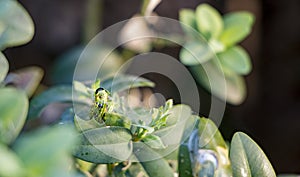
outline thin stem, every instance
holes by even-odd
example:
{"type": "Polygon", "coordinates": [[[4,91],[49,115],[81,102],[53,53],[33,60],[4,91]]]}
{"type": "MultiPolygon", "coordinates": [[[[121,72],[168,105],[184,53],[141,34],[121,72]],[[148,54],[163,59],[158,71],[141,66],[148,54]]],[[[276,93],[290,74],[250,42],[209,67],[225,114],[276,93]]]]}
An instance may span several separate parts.
{"type": "Polygon", "coordinates": [[[86,13],[83,30],[83,42],[86,43],[92,39],[100,30],[102,28],[103,6],[103,0],[88,0],[86,8],[86,13]]]}

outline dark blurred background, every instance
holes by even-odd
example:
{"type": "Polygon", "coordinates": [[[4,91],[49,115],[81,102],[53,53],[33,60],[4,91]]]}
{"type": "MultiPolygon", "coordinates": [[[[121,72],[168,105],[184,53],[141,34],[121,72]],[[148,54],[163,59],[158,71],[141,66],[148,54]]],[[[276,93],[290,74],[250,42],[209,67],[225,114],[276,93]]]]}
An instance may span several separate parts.
{"type": "MultiPolygon", "coordinates": [[[[201,3],[208,2],[223,13],[240,10],[248,10],[255,14],[256,22],[252,33],[242,44],[250,53],[253,64],[253,72],[246,77],[248,91],[248,96],[245,102],[239,106],[228,105],[226,113],[220,128],[226,139],[230,139],[235,131],[240,130],[249,134],[264,150],[278,173],[300,173],[300,101],[300,0],[294,0],[213,0],[209,1],[199,0],[163,0],[156,10],[158,15],[178,19],[178,10],[182,8],[194,8],[201,3]]],[[[78,0],[21,0],[21,2],[31,15],[34,21],[36,31],[33,41],[24,46],[8,49],[5,52],[10,63],[11,71],[25,66],[36,65],[42,67],[46,73],[43,83],[47,85],[51,84],[49,81],[50,67],[57,57],[69,49],[81,43],[83,39],[83,27],[88,1],[78,0]]],[[[129,18],[139,11],[141,0],[102,0],[102,11],[101,28],[105,28],[115,23],[129,18]]],[[[179,50],[175,48],[167,52],[177,55],[179,50]]]]}

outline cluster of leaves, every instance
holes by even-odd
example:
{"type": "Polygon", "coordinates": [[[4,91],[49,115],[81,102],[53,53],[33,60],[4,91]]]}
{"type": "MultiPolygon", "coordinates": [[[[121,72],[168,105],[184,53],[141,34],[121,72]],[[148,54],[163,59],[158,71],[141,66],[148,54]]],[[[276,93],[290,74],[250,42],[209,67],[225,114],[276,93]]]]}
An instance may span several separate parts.
{"type": "Polygon", "coordinates": [[[254,21],[254,17],[251,13],[243,11],[239,12],[234,12],[226,14],[222,17],[219,12],[208,4],[202,4],[197,7],[195,11],[190,9],[184,9],[180,11],[180,21],[184,24],[183,27],[188,39],[180,53],[180,59],[182,63],[188,66],[191,66],[191,70],[194,74],[198,82],[215,95],[233,104],[239,104],[244,100],[246,91],[245,90],[245,84],[242,75],[246,75],[251,71],[252,67],[249,55],[247,53],[243,47],[236,45],[249,35],[254,21]],[[223,91],[214,86],[214,83],[220,83],[224,77],[227,87],[227,92],[224,93],[223,91]],[[214,73],[214,77],[210,78],[205,77],[206,72],[214,73]],[[195,34],[195,30],[200,36],[190,35],[195,34]]]}
{"type": "MultiPolygon", "coordinates": [[[[92,174],[96,175],[99,171],[110,176],[125,176],[129,177],[138,175],[162,177],[172,177],[176,172],[181,177],[206,176],[233,176],[274,177],[276,176],[271,164],[264,153],[254,141],[244,133],[239,132],[234,135],[230,144],[225,142],[221,134],[211,120],[193,115],[191,109],[186,105],[173,105],[171,100],[167,101],[164,107],[149,109],[139,107],[137,108],[130,108],[124,105],[124,99],[118,97],[116,94],[133,87],[150,86],[155,86],[151,81],[141,78],[136,80],[134,76],[124,76],[115,78],[116,82],[112,82],[112,78],[102,81],[101,87],[111,91],[114,98],[112,101],[114,109],[105,113],[102,123],[96,118],[90,116],[89,111],[93,106],[95,90],[100,87],[99,82],[88,87],[79,82],[74,82],[74,90],[73,94],[76,95],[74,102],[80,105],[82,109],[78,112],[74,111],[75,105],[73,109],[68,109],[61,117],[60,124],[68,125],[72,124],[77,131],[79,143],[73,147],[73,155],[77,158],[76,162],[79,170],[86,174],[92,174]],[[209,170],[204,166],[213,161],[214,171],[209,170]],[[213,154],[214,159],[209,158],[208,153],[213,154]],[[170,163],[177,163],[176,167],[171,167],[170,163]],[[151,119],[146,124],[145,116],[151,119]],[[163,153],[167,151],[173,152],[167,155],[163,153]],[[176,133],[177,140],[174,136],[175,131],[180,133],[176,133]],[[158,166],[161,170],[157,171],[158,166]],[[106,164],[106,168],[102,167],[106,164]]],[[[56,102],[72,103],[72,86],[57,86],[50,89],[35,97],[31,102],[31,106],[29,118],[33,119],[39,116],[47,105],[56,102]]]]}

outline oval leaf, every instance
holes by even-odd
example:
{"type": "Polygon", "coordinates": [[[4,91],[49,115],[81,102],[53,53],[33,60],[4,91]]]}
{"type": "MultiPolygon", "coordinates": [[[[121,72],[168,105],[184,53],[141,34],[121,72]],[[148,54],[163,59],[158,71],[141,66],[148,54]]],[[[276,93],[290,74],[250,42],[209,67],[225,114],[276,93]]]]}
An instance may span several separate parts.
{"type": "Polygon", "coordinates": [[[1,0],[0,3],[0,24],[3,28],[2,33],[0,33],[0,49],[2,50],[8,47],[25,44],[26,43],[32,39],[34,32],[34,25],[32,20],[28,13],[26,11],[17,1],[13,0],[1,0]]]}
{"type": "Polygon", "coordinates": [[[4,145],[0,144],[0,157],[1,155],[0,162],[0,176],[3,177],[10,177],[23,176],[24,169],[23,165],[21,161],[16,154],[7,147],[4,145]]]}
{"type": "Polygon", "coordinates": [[[138,143],[134,143],[134,154],[137,159],[142,165],[142,166],[146,172],[150,177],[174,177],[174,176],[173,172],[167,161],[161,156],[149,147],[146,145],[140,142],[136,142],[138,143]],[[149,160],[149,159],[155,159],[150,161],[149,160]]]}
{"type": "Polygon", "coordinates": [[[196,16],[198,28],[201,33],[206,37],[206,39],[218,38],[218,37],[221,33],[223,29],[223,23],[222,18],[219,12],[211,6],[207,4],[201,4],[203,5],[199,5],[196,10],[196,16]]]}
{"type": "Polygon", "coordinates": [[[203,64],[201,65],[203,66],[194,66],[190,67],[191,70],[197,82],[200,84],[213,95],[227,102],[232,104],[237,105],[243,102],[246,96],[246,88],[244,79],[240,76],[235,73],[232,73],[228,74],[224,73],[219,69],[217,65],[212,62],[207,62],[203,64]],[[210,78],[207,77],[210,76],[210,78]]]}
{"type": "MultiPolygon", "coordinates": [[[[180,10],[179,14],[179,18],[180,22],[193,28],[196,30],[197,30],[197,26],[196,21],[195,12],[193,10],[189,9],[183,9],[181,10],[180,10]]],[[[184,30],[186,27],[183,26],[184,30]]]]}
{"type": "Polygon", "coordinates": [[[70,165],[71,157],[70,152],[75,143],[74,129],[70,127],[66,126],[56,126],[54,127],[43,128],[30,133],[25,134],[19,138],[14,145],[14,149],[23,163],[26,169],[26,176],[36,176],[51,177],[56,176],[73,177],[70,165]]]}
{"type": "Polygon", "coordinates": [[[76,91],[74,96],[74,100],[73,100],[72,93],[72,86],[70,86],[64,85],[66,86],[61,86],[53,87],[45,91],[32,99],[30,103],[30,107],[28,115],[28,119],[38,118],[44,108],[51,103],[58,102],[72,103],[73,101],[75,102],[77,103],[88,104],[90,100],[89,99],[86,95],[86,93],[77,92],[76,91]]]}
{"type": "Polygon", "coordinates": [[[77,62],[80,62],[80,69],[76,71],[76,80],[80,80],[85,81],[95,77],[90,76],[92,72],[86,72],[87,70],[92,71],[99,71],[96,78],[106,78],[112,75],[118,71],[122,64],[122,59],[118,53],[109,47],[102,45],[101,46],[97,46],[90,48],[88,52],[84,50],[84,46],[79,46],[75,47],[61,55],[59,58],[57,58],[53,66],[50,74],[52,83],[57,84],[68,84],[72,83],[75,70],[77,62]],[[99,63],[102,63],[100,67],[99,63]]]}
{"type": "Polygon", "coordinates": [[[120,127],[102,127],[104,128],[99,128],[86,131],[81,133],[79,137],[81,139],[81,143],[74,148],[74,154],[76,157],[89,162],[96,163],[114,163],[124,161],[128,159],[132,152],[132,143],[131,141],[132,137],[128,129],[120,127]]]}
{"type": "Polygon", "coordinates": [[[9,68],[9,64],[6,58],[3,54],[4,53],[0,52],[0,83],[4,80],[8,72],[9,68]]]}
{"type": "Polygon", "coordinates": [[[227,71],[230,72],[235,72],[238,74],[246,75],[247,74],[252,70],[252,66],[250,58],[246,51],[241,47],[237,46],[230,48],[224,52],[223,52],[219,54],[218,55],[221,65],[225,72],[227,71]]]}
{"type": "Polygon", "coordinates": [[[251,33],[251,29],[253,25],[254,21],[254,15],[248,12],[233,12],[235,13],[231,13],[224,15],[224,29],[219,39],[225,46],[229,47],[234,45],[240,42],[251,33]]]}
{"type": "Polygon", "coordinates": [[[154,135],[150,134],[148,135],[141,140],[150,147],[154,149],[163,149],[167,147],[163,144],[163,143],[159,136],[154,135]]]}
{"type": "Polygon", "coordinates": [[[192,165],[191,163],[189,151],[188,147],[185,145],[181,145],[179,150],[178,159],[178,166],[179,176],[182,177],[193,177],[192,165]]]}
{"type": "Polygon", "coordinates": [[[38,67],[26,67],[13,72],[8,74],[8,75],[5,81],[7,83],[12,84],[16,87],[25,91],[29,98],[30,97],[32,96],[39,85],[44,73],[42,69],[38,67]]]}
{"type": "Polygon", "coordinates": [[[199,41],[190,41],[185,44],[184,45],[180,52],[180,59],[182,63],[189,66],[194,65],[198,65],[204,63],[213,58],[214,54],[210,47],[209,47],[207,43],[199,41]]]}
{"type": "Polygon", "coordinates": [[[25,93],[22,91],[12,88],[3,88],[1,89],[0,90],[0,142],[3,142],[8,144],[12,142],[18,135],[23,127],[24,124],[26,119],[28,108],[28,99],[25,93]]]}
{"type": "Polygon", "coordinates": [[[231,144],[230,151],[230,158],[232,162],[233,174],[236,177],[243,177],[247,176],[258,177],[276,177],[276,175],[271,164],[266,156],[260,147],[247,135],[241,132],[238,132],[234,134],[231,144]]]}

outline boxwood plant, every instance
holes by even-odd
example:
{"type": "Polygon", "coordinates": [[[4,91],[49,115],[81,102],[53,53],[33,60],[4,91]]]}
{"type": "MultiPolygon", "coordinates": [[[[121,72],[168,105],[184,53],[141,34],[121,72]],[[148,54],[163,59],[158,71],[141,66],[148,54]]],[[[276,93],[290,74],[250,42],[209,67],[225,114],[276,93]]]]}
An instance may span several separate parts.
{"type": "MultiPolygon", "coordinates": [[[[268,159],[260,147],[246,133],[238,132],[234,134],[231,141],[225,141],[215,124],[209,119],[194,114],[188,105],[180,104],[174,105],[172,99],[166,101],[163,106],[156,108],[147,108],[140,106],[132,107],[127,100],[126,93],[129,89],[143,87],[154,87],[154,83],[149,80],[129,75],[124,75],[98,80],[94,83],[79,82],[75,81],[71,84],[53,86],[39,93],[35,93],[43,74],[42,70],[37,67],[30,67],[9,73],[9,63],[1,51],[0,56],[0,177],[89,177],[93,176],[138,177],[171,177],[175,176],[186,177],[275,177],[276,175],[268,159]],[[63,110],[58,118],[46,123],[43,121],[49,106],[58,105],[54,111],[63,110]]],[[[219,58],[221,65],[215,65],[213,59],[199,53],[202,65],[211,61],[212,68],[224,70],[227,79],[237,78],[241,81],[241,75],[247,74],[251,69],[249,58],[244,49],[235,45],[249,34],[253,19],[252,15],[246,12],[239,12],[226,15],[222,18],[218,12],[208,5],[200,5],[195,12],[191,10],[184,10],[180,12],[180,20],[198,30],[208,42],[219,58]]],[[[0,0],[0,51],[10,47],[24,44],[30,41],[34,33],[34,26],[30,17],[21,4],[14,0],[0,0]]],[[[180,55],[183,63],[190,65],[198,65],[183,48],[180,55]]],[[[197,41],[186,42],[186,48],[198,55],[196,48],[202,44],[197,41]]],[[[234,103],[238,103],[241,99],[234,100],[228,99],[234,103]]],[[[151,6],[150,13],[155,8],[151,6]]],[[[145,5],[151,1],[144,1],[145,5]]],[[[212,90],[212,94],[219,95],[212,90]]],[[[297,175],[284,175],[292,177],[297,175]]],[[[197,66],[193,72],[198,70],[197,66]]],[[[199,82],[203,84],[200,78],[199,82]]]]}

